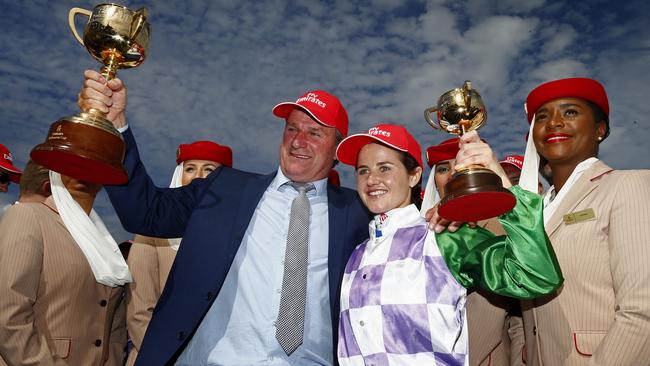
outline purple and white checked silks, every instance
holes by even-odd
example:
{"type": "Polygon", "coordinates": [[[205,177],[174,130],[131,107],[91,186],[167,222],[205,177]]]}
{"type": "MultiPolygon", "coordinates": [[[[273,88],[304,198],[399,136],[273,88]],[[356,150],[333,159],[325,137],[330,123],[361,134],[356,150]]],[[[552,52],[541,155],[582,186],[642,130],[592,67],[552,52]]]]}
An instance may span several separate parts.
{"type": "Polygon", "coordinates": [[[435,234],[427,229],[426,223],[414,204],[406,207],[392,210],[370,223],[370,238],[356,248],[348,261],[342,283],[338,349],[338,358],[341,366],[358,365],[409,365],[468,365],[467,349],[468,337],[465,308],[466,289],[459,284],[450,272],[435,241],[435,234]]]}

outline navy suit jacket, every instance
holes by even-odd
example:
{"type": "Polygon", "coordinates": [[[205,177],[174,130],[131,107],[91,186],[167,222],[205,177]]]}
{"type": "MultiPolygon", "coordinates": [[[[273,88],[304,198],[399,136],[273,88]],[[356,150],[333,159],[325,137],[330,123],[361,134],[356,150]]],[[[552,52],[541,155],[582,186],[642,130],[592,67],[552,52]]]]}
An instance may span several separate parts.
{"type": "MultiPolygon", "coordinates": [[[[222,286],[257,205],[276,174],[260,175],[223,167],[216,170],[205,179],[196,179],[188,186],[175,189],[159,188],[154,185],[141,162],[132,133],[128,130],[123,133],[127,149],[124,164],[130,179],[127,185],[106,187],[110,199],[125,229],[130,232],[157,237],[183,237],[181,246],[144,338],[137,360],[136,365],[160,365],[173,364],[186,346],[215,299],[222,286]]],[[[340,287],[346,263],[354,247],[368,237],[368,222],[370,217],[355,191],[328,185],[329,246],[328,257],[329,292],[335,363],[338,328],[340,287]]]]}

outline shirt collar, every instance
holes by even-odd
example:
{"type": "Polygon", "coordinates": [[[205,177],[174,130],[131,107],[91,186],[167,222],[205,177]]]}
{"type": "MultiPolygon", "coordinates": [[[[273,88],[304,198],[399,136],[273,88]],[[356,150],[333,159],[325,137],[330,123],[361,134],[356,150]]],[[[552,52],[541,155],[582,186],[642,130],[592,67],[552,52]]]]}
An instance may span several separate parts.
{"type": "Polygon", "coordinates": [[[405,227],[409,227],[426,222],[415,205],[414,203],[407,206],[393,209],[385,213],[376,215],[369,225],[369,233],[371,239],[381,239],[389,236],[400,228],[405,227]]]}
{"type": "MultiPolygon", "coordinates": [[[[289,186],[291,180],[284,175],[281,168],[278,168],[277,173],[270,186],[269,187],[273,190],[284,192],[289,186]]],[[[328,179],[326,176],[325,178],[315,181],[309,183],[313,184],[315,189],[308,191],[307,196],[327,196],[327,185],[328,179]]]]}

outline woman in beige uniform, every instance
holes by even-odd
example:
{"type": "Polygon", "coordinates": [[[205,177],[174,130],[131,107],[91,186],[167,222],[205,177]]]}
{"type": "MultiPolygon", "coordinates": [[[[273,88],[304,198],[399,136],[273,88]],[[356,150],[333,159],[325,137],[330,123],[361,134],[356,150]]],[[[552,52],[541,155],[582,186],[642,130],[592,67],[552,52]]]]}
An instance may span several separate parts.
{"type": "Polygon", "coordinates": [[[615,170],[597,158],[599,147],[609,134],[609,105],[606,91],[598,81],[585,78],[570,78],[548,82],[537,87],[526,97],[527,116],[531,126],[520,186],[531,188],[537,186],[538,158],[542,157],[548,162],[552,171],[552,185],[544,197],[544,211],[545,229],[551,241],[565,278],[564,286],[552,295],[522,303],[526,337],[527,365],[555,366],[560,365],[620,365],[637,366],[650,365],[650,249],[650,170],[615,170]]]}
{"type": "Polygon", "coordinates": [[[131,275],[115,241],[109,234],[98,215],[92,209],[95,198],[102,186],[49,172],[52,195],[43,202],[26,202],[14,205],[7,210],[0,225],[0,365],[101,365],[118,366],[123,364],[126,341],[125,310],[123,298],[124,284],[131,280],[131,275]]]}

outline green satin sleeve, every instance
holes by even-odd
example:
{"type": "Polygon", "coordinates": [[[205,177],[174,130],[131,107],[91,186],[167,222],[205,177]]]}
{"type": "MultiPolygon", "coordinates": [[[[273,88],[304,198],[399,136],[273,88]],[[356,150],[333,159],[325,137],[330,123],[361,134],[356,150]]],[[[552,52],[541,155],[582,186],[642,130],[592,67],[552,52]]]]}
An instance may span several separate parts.
{"type": "Polygon", "coordinates": [[[500,216],[499,220],[507,235],[498,236],[480,227],[473,229],[464,224],[458,231],[451,233],[447,231],[436,235],[436,241],[451,272],[463,287],[479,286],[500,295],[524,299],[530,299],[551,293],[562,284],[563,278],[559,265],[544,228],[542,199],[539,195],[523,190],[518,186],[514,186],[509,189],[517,198],[516,206],[509,212],[500,216]]]}

